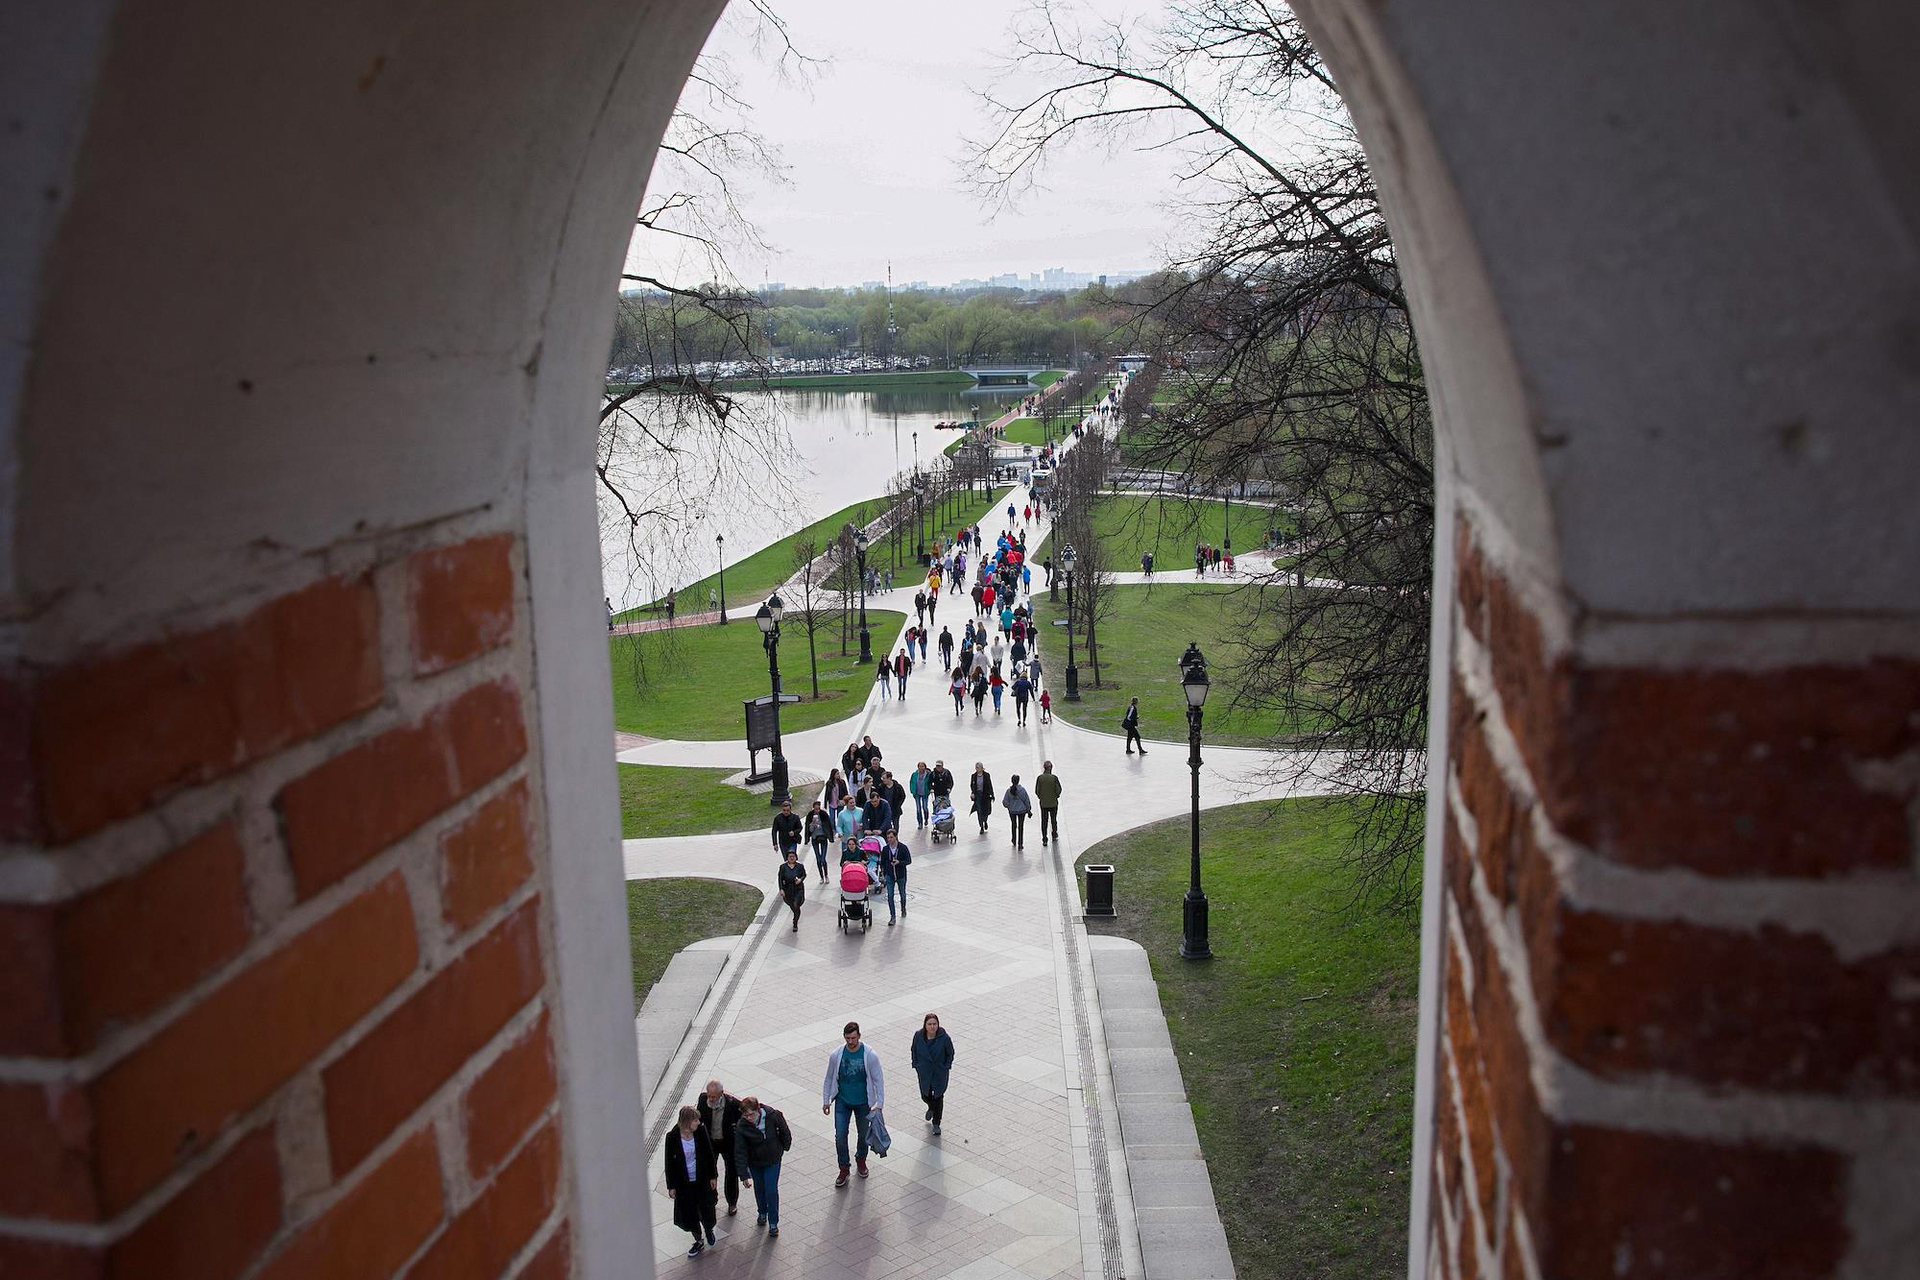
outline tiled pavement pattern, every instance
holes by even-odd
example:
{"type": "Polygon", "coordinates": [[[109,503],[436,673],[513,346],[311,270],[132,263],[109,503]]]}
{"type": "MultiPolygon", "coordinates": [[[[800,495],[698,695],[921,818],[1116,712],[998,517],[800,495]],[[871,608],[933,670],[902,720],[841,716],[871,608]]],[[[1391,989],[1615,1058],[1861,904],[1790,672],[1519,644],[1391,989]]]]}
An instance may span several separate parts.
{"type": "MultiPolygon", "coordinates": [[[[1000,717],[955,716],[937,672],[917,667],[906,703],[870,698],[863,718],[787,737],[794,766],[822,772],[860,732],[870,732],[902,779],[918,760],[945,759],[962,786],[977,758],[1003,790],[1015,772],[1029,785],[1043,756],[1063,775],[1063,847],[1039,845],[1037,817],[1029,823],[1025,853],[1013,851],[999,807],[987,837],[961,812],[958,845],[932,845],[908,824],[914,856],[910,913],[890,929],[883,898],[872,932],[844,935],[835,927],[836,888],[813,881],[798,933],[789,931],[785,909],[750,928],[731,975],[722,975],[710,1030],[697,1025],[666,1077],[668,1091],[649,1105],[650,1137],[660,1134],[659,1119],[715,1075],[736,1095],[752,1093],[786,1112],[796,1140],[782,1167],[782,1237],[755,1230],[751,1193],[743,1190],[739,1217],[720,1216],[721,1246],[692,1261],[684,1256],[690,1237],[673,1227],[657,1148],[649,1154],[659,1275],[965,1280],[1141,1275],[1138,1234],[1084,931],[1063,869],[1086,845],[1142,823],[1187,812],[1188,770],[1182,747],[1156,744],[1149,757],[1123,757],[1118,736],[1060,725],[1015,727],[1010,699],[1000,717]],[[886,1069],[892,1154],[868,1161],[872,1177],[836,1191],[831,1119],[818,1109],[824,1063],[848,1018],[859,1021],[886,1069]],[[957,1048],[942,1138],[929,1135],[908,1058],[909,1040],[926,1011],[939,1013],[957,1048]],[[1118,1227],[1103,1248],[1095,1144],[1090,1142],[1072,1008],[1075,980],[1089,1009],[1093,1062],[1118,1227]],[[1068,961],[1069,928],[1080,965],[1068,961]]],[[[764,832],[625,843],[628,876],[710,874],[769,885],[777,862],[764,832]]],[[[1281,793],[1264,779],[1264,752],[1207,750],[1202,793],[1210,806],[1281,793]]],[[[744,763],[742,744],[666,741],[620,752],[624,762],[668,764],[744,763]]],[[[1059,637],[1049,637],[1046,654],[1055,695],[1065,656],[1059,637]]],[[[958,629],[967,612],[950,594],[938,617],[958,629]]],[[[912,611],[910,586],[876,603],[912,611]]],[[[1211,1191],[1203,1176],[1192,1190],[1212,1216],[1211,1191]]],[[[1170,663],[1185,640],[1169,636],[1170,663]]]]}

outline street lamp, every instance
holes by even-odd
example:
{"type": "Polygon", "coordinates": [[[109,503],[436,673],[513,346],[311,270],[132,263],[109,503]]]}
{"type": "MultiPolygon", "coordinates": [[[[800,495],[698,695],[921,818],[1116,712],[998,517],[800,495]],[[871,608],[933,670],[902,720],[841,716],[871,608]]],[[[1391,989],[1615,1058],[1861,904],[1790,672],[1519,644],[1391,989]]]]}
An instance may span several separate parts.
{"type": "Polygon", "coordinates": [[[719,562],[719,621],[723,626],[727,621],[727,615],[724,588],[724,534],[716,534],[716,543],[719,562]]]}
{"type": "Polygon", "coordinates": [[[782,751],[780,724],[781,677],[777,657],[780,624],[784,613],[783,601],[776,591],[756,612],[756,621],[763,634],[763,645],[768,656],[773,708],[773,739],[771,749],[771,805],[776,808],[791,800],[788,766],[782,751]]]}
{"type": "Polygon", "coordinates": [[[926,535],[924,527],[924,513],[927,478],[918,472],[917,465],[913,480],[913,489],[916,512],[916,556],[922,568],[926,567],[926,535]]]}
{"type": "Polygon", "coordinates": [[[859,661],[863,664],[870,664],[872,660],[866,605],[867,573],[866,568],[866,555],[869,543],[868,536],[864,528],[856,531],[854,538],[858,559],[858,569],[860,592],[860,642],[859,661]]]}
{"type": "Polygon", "coordinates": [[[1067,586],[1067,619],[1069,650],[1066,678],[1065,701],[1080,701],[1078,687],[1078,672],[1075,659],[1073,621],[1074,613],[1074,569],[1078,558],[1071,544],[1066,544],[1061,555],[1061,562],[1066,574],[1067,586]]]}
{"type": "Polygon", "coordinates": [[[1182,687],[1186,696],[1190,743],[1191,795],[1191,841],[1190,886],[1183,900],[1183,933],[1180,954],[1185,960],[1212,959],[1208,936],[1208,903],[1201,886],[1200,845],[1200,748],[1203,708],[1210,688],[1205,660],[1195,643],[1190,643],[1179,661],[1183,671],[1182,687]]]}

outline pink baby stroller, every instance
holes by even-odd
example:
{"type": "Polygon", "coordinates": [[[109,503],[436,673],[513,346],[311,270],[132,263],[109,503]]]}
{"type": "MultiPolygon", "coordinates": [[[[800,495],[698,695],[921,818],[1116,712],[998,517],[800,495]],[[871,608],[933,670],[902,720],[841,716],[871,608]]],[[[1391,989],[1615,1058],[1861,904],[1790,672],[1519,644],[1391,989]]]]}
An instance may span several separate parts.
{"type": "Polygon", "coordinates": [[[878,836],[867,835],[859,840],[858,847],[864,861],[869,883],[868,892],[871,896],[881,896],[884,892],[884,882],[881,864],[885,842],[878,836]]]}
{"type": "Polygon", "coordinates": [[[847,862],[841,866],[838,917],[839,927],[844,931],[848,929],[850,920],[861,922],[864,931],[871,928],[873,915],[867,900],[871,877],[861,862],[847,862]]]}

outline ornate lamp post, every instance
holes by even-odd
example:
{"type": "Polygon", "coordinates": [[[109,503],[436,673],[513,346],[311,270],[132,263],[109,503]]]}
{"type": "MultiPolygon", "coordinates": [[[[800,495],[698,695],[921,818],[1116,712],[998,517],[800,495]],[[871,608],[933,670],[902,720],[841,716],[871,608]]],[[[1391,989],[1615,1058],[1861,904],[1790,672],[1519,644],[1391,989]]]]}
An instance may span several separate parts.
{"type": "Polygon", "coordinates": [[[1190,643],[1180,661],[1183,670],[1182,687],[1186,695],[1190,742],[1191,796],[1191,841],[1190,886],[1183,900],[1183,934],[1180,954],[1186,960],[1212,959],[1208,934],[1208,902],[1202,890],[1200,855],[1200,749],[1203,709],[1209,690],[1209,680],[1204,657],[1194,643],[1190,643]]]}
{"type": "Polygon", "coordinates": [[[1080,701],[1078,687],[1078,672],[1075,659],[1073,621],[1074,613],[1074,573],[1077,557],[1072,544],[1067,544],[1061,554],[1061,562],[1066,574],[1067,586],[1067,615],[1069,650],[1066,672],[1066,682],[1065,701],[1080,701]]]}
{"type": "Polygon", "coordinates": [[[863,664],[872,664],[870,637],[866,607],[866,588],[867,582],[866,555],[870,541],[864,527],[855,532],[854,539],[858,560],[858,569],[860,593],[860,625],[859,636],[860,642],[859,661],[863,664]]]}
{"type": "Polygon", "coordinates": [[[780,726],[780,699],[782,688],[777,656],[779,628],[784,612],[783,602],[777,591],[760,607],[755,616],[757,624],[763,633],[763,645],[768,657],[773,706],[773,740],[771,750],[771,805],[776,808],[791,799],[788,766],[782,750],[780,726]]]}
{"type": "Polygon", "coordinates": [[[724,534],[716,534],[716,543],[719,562],[719,621],[723,626],[727,621],[727,615],[724,588],[724,534]]]}
{"type": "Polygon", "coordinates": [[[927,478],[918,472],[917,467],[913,479],[913,489],[916,512],[916,556],[924,570],[926,559],[926,536],[924,526],[924,513],[927,478]]]}

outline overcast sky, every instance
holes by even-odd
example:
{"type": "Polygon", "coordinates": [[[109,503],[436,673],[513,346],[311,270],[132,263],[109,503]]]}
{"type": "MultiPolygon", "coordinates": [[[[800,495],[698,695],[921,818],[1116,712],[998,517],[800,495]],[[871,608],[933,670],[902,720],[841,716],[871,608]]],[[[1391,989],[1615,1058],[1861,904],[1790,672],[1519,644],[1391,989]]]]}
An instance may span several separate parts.
{"type": "MultiPolygon", "coordinates": [[[[1049,169],[1045,188],[996,215],[965,189],[962,168],[964,140],[986,131],[991,119],[973,91],[990,87],[1003,72],[1008,27],[1030,0],[969,0],[965,3],[891,0],[775,0],[799,48],[828,62],[809,84],[783,84],[747,42],[747,25],[735,15],[723,21],[711,47],[725,50],[753,107],[753,123],[782,154],[789,182],[754,181],[745,190],[744,206],[772,251],[730,248],[729,259],[744,284],[847,285],[882,278],[890,257],[896,285],[922,279],[936,285],[1008,271],[1028,272],[1053,267],[1090,272],[1152,269],[1162,260],[1178,225],[1169,212],[1174,156],[1129,149],[1110,155],[1082,147],[1049,169]]],[[[1091,0],[1084,9],[1116,18],[1141,9],[1110,0],[1091,0]]],[[[666,263],[645,264],[637,245],[633,263],[675,269],[666,263]]]]}

